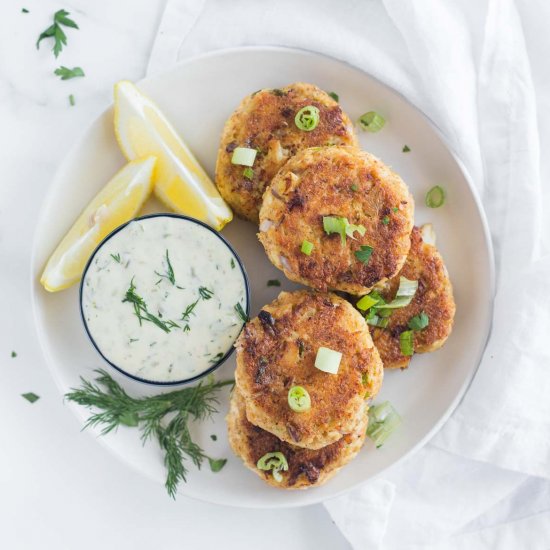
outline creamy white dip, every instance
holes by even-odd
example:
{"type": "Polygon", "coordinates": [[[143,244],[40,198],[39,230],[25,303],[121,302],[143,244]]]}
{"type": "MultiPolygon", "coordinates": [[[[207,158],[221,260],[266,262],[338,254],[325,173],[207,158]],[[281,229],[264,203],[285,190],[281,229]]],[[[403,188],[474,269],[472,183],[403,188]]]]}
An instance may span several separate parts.
{"type": "Polygon", "coordinates": [[[133,221],[107,240],[94,256],[83,280],[81,302],[85,324],[98,349],[107,360],[129,374],[148,381],[163,382],[183,381],[205,372],[230,350],[243,325],[243,319],[237,310],[241,307],[243,312],[247,311],[245,278],[239,263],[230,249],[216,234],[199,224],[180,218],[162,216],[133,221]]]}

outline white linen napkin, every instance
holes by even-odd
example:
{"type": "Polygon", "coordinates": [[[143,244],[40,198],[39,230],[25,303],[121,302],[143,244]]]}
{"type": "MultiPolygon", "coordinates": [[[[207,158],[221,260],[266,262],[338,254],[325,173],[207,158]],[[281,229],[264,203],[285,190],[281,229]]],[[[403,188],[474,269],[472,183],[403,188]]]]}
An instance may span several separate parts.
{"type": "MultiPolygon", "coordinates": [[[[354,548],[401,548],[439,543],[451,534],[468,528],[468,524],[516,491],[527,479],[525,474],[550,478],[550,354],[547,342],[550,331],[550,305],[546,281],[550,273],[550,188],[541,186],[542,175],[550,176],[550,159],[540,158],[541,138],[550,142],[550,122],[537,122],[537,108],[549,106],[550,78],[542,51],[550,52],[550,37],[539,21],[550,22],[550,4],[542,0],[462,0],[384,1],[284,0],[268,3],[251,0],[168,0],[148,66],[149,75],[170,68],[178,61],[206,51],[246,45],[284,45],[310,49],[351,62],[399,91],[431,117],[470,172],[487,212],[496,254],[497,280],[494,323],[489,343],[477,375],[464,399],[443,429],[422,451],[384,476],[387,480],[377,480],[348,495],[326,503],[326,507],[354,548]],[[537,93],[534,88],[530,63],[534,59],[539,69],[537,93]]],[[[529,529],[517,531],[528,538],[529,529]]]]}

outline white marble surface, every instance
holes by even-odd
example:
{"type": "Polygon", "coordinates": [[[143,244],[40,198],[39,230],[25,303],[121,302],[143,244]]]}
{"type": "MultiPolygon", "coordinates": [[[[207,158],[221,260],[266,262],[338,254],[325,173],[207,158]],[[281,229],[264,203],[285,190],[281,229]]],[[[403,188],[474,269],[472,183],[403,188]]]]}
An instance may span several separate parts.
{"type": "MultiPolygon", "coordinates": [[[[263,548],[268,549],[350,548],[322,506],[291,510],[257,511],[224,508],[182,498],[172,503],[162,488],[132,471],[112,457],[86,433],[81,433],[78,424],[67,411],[42,357],[36,339],[31,310],[29,269],[32,240],[40,205],[60,161],[88,124],[110,103],[112,84],[125,77],[136,81],[144,75],[149,53],[165,0],[70,0],[61,4],[50,0],[0,0],[0,167],[0,295],[3,313],[0,317],[0,403],[3,443],[0,449],[0,548],[12,549],[51,548],[107,549],[186,548],[263,548]],[[68,46],[56,61],[46,40],[38,52],[35,47],[37,35],[49,25],[52,13],[61,8],[67,9],[80,26],[80,31],[67,30],[68,46]],[[84,67],[86,78],[62,82],[52,73],[60,65],[84,67]],[[19,396],[30,390],[42,396],[33,406],[19,396]],[[76,106],[69,106],[68,95],[75,94],[76,106]],[[24,6],[30,13],[20,13],[24,6]],[[18,357],[10,358],[13,349],[18,357]]],[[[498,497],[485,515],[451,524],[466,534],[462,542],[464,548],[492,548],[490,534],[485,545],[479,546],[479,537],[468,545],[468,533],[500,524],[499,531],[510,529],[515,541],[522,530],[538,528],[532,521],[548,511],[550,485],[534,478],[526,479],[502,473],[502,486],[509,487],[510,496],[498,497]]],[[[406,525],[408,511],[397,504],[391,515],[388,548],[402,548],[404,541],[397,540],[400,526],[406,525]]],[[[401,482],[400,492],[421,492],[426,499],[446,505],[442,495],[424,493],[422,487],[401,482]]],[[[421,461],[426,458],[421,452],[410,460],[421,461]]],[[[390,477],[397,483],[401,478],[398,470],[390,477]]],[[[478,476],[485,476],[485,469],[477,465],[478,476]]]]}
{"type": "Polygon", "coordinates": [[[29,265],[35,218],[60,160],[86,127],[111,100],[111,84],[123,78],[136,80],[144,76],[151,44],[163,6],[163,0],[72,1],[28,0],[19,2],[2,0],[0,24],[0,155],[2,168],[0,186],[0,290],[3,313],[0,317],[0,407],[3,441],[0,452],[0,547],[12,550],[39,548],[119,549],[174,548],[246,548],[259,547],[268,549],[349,548],[322,506],[274,512],[224,508],[179,497],[174,503],[161,487],[125,467],[81,429],[66,409],[42,357],[35,337],[30,300],[29,265]],[[56,61],[45,40],[38,52],[35,47],[37,35],[48,26],[52,14],[63,6],[81,27],[79,31],[67,30],[68,45],[56,61]],[[81,65],[87,78],[62,82],[51,73],[58,65],[81,65]],[[42,396],[33,406],[19,396],[30,390],[42,396]],[[75,95],[76,106],[69,106],[68,95],[75,95]],[[22,6],[30,10],[29,14],[20,13],[22,6]],[[13,359],[9,356],[14,349],[18,355],[13,359]]]}

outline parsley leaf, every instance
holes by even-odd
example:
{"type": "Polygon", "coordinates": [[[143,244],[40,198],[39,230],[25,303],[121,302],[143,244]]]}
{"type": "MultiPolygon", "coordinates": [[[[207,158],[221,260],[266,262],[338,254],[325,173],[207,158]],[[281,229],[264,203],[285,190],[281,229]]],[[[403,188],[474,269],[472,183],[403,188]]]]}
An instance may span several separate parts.
{"type": "Polygon", "coordinates": [[[40,399],[40,396],[39,396],[32,392],[27,392],[29,393],[22,394],[22,397],[32,404],[33,403],[40,399]]]}
{"type": "Polygon", "coordinates": [[[54,74],[61,77],[61,80],[68,80],[77,77],[84,77],[85,74],[81,67],[75,67],[71,69],[64,66],[61,66],[55,70],[54,74]]]}
{"type": "Polygon", "coordinates": [[[78,29],[78,25],[71,19],[67,17],[70,13],[63,9],[56,12],[53,17],[54,23],[39,35],[36,45],[37,49],[39,49],[40,43],[44,38],[54,38],[54,45],[52,50],[56,58],[57,58],[59,54],[67,43],[67,38],[62,28],[62,26],[78,29]]]}
{"type": "Polygon", "coordinates": [[[403,149],[402,150],[403,153],[406,153],[411,151],[411,149],[407,146],[409,145],[404,145],[403,149]]]}
{"type": "Polygon", "coordinates": [[[227,459],[213,459],[209,457],[208,458],[208,459],[211,471],[215,473],[219,472],[225,465],[227,463],[227,459]]]}
{"type": "Polygon", "coordinates": [[[366,245],[362,245],[361,244],[360,249],[361,250],[355,251],[355,255],[358,260],[366,265],[367,265],[370,259],[371,255],[373,251],[373,247],[366,245]]]}
{"type": "Polygon", "coordinates": [[[429,325],[429,317],[425,312],[421,312],[420,314],[415,316],[410,319],[408,323],[408,327],[414,331],[421,331],[429,325]]]}

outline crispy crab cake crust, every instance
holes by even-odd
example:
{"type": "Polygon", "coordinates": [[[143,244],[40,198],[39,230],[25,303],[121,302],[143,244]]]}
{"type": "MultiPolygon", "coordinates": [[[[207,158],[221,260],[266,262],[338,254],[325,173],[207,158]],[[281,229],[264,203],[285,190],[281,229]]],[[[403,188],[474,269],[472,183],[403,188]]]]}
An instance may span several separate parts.
{"type": "Polygon", "coordinates": [[[304,148],[315,146],[334,145],[358,145],[352,122],[337,103],[328,94],[312,84],[296,83],[277,90],[269,89],[261,90],[246,97],[227,121],[223,131],[216,166],[216,183],[221,194],[240,217],[257,222],[263,193],[273,177],[289,158],[304,148]],[[233,152],[236,147],[255,148],[259,150],[252,168],[254,173],[251,179],[244,177],[244,166],[230,164],[233,152]],[[320,118],[318,126],[312,131],[299,130],[294,121],[295,115],[302,108],[311,104],[320,110],[320,118]]]}
{"type": "Polygon", "coordinates": [[[408,322],[412,317],[424,312],[429,316],[429,324],[424,330],[414,333],[414,353],[424,353],[437,350],[443,345],[451,332],[456,308],[453,296],[452,286],[443,260],[435,246],[423,242],[420,230],[415,226],[411,235],[411,248],[406,263],[399,274],[385,284],[380,293],[387,301],[391,301],[397,292],[400,275],[418,282],[418,289],[410,305],[393,311],[386,329],[370,327],[373,340],[379,352],[385,368],[408,368],[411,357],[402,355],[400,348],[400,334],[408,328],[408,322]]]}
{"type": "Polygon", "coordinates": [[[365,294],[377,283],[392,277],[399,272],[405,261],[410,247],[410,234],[413,226],[414,204],[405,182],[377,158],[356,148],[344,147],[325,147],[301,151],[285,165],[274,178],[265,193],[260,215],[260,239],[272,263],[284,272],[288,278],[321,291],[339,290],[354,294],[365,294]],[[326,234],[323,227],[323,216],[339,216],[347,218],[349,224],[362,225],[367,229],[362,237],[357,231],[342,244],[340,234],[326,234]],[[355,254],[363,244],[374,248],[367,264],[360,261],[355,254]],[[305,239],[315,246],[309,256],[301,252],[301,244],[305,239]]]}
{"type": "Polygon", "coordinates": [[[294,446],[280,440],[272,434],[250,423],[246,416],[244,400],[236,387],[231,398],[229,413],[226,418],[228,429],[229,442],[236,455],[242,458],[246,466],[253,471],[269,484],[278,488],[295,489],[322,485],[358,454],[364,442],[368,419],[366,412],[362,413],[353,432],[344,436],[334,443],[317,450],[306,449],[294,446]],[[288,462],[289,470],[281,473],[283,478],[281,482],[277,482],[270,471],[259,470],[256,466],[259,459],[268,452],[282,452],[288,462]]]}
{"type": "Polygon", "coordinates": [[[237,355],[236,384],[246,403],[246,414],[249,421],[292,445],[313,449],[318,449],[339,440],[343,435],[354,431],[358,417],[365,408],[365,397],[374,397],[379,391],[383,376],[383,367],[364,320],[351,304],[334,294],[299,291],[291,293],[283,291],[276,300],[262,309],[258,316],[247,323],[236,343],[237,355]],[[343,353],[337,376],[323,372],[314,366],[317,350],[323,346],[343,353]],[[295,385],[303,386],[309,393],[312,407],[307,411],[299,413],[292,411],[288,404],[288,390],[295,385]]]}

